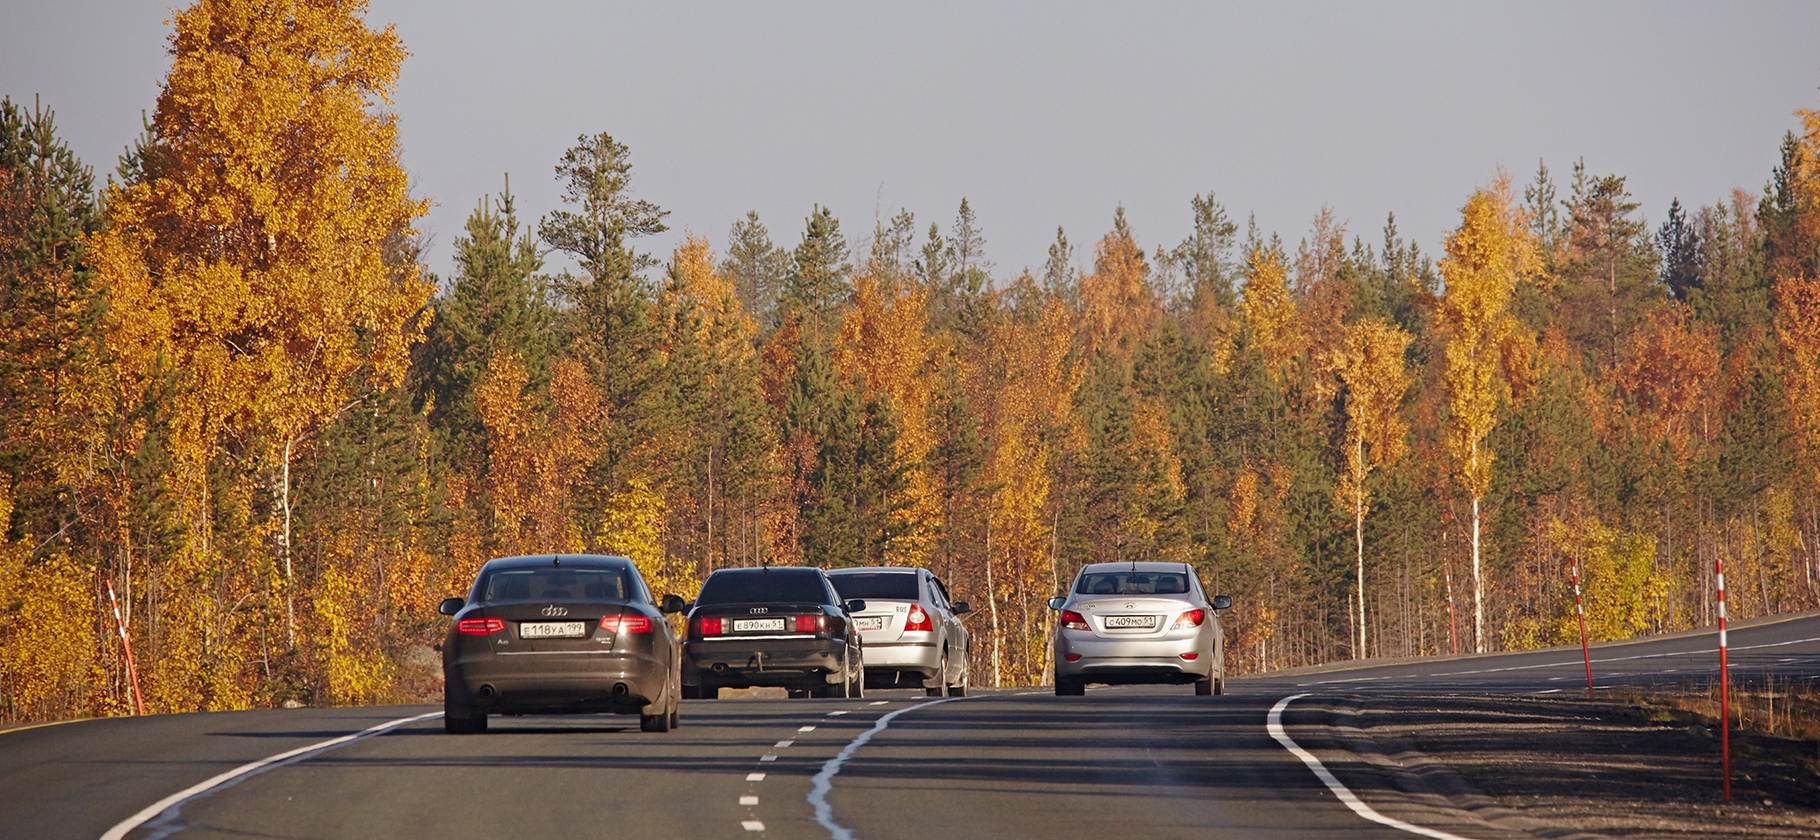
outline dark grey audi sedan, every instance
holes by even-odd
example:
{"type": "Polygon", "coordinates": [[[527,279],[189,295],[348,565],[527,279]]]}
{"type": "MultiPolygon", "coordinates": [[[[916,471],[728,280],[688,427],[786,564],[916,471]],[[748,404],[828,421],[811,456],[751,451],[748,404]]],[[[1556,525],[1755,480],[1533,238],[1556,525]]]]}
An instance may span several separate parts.
{"type": "Polygon", "coordinates": [[[583,555],[541,555],[494,559],[483,565],[467,599],[445,599],[439,611],[454,617],[443,645],[446,732],[464,734],[486,731],[488,714],[637,713],[644,731],[663,732],[679,725],[680,644],[664,614],[683,610],[683,600],[671,594],[657,602],[633,562],[623,557],[583,555]]]}
{"type": "Polygon", "coordinates": [[[762,567],[718,570],[709,575],[691,609],[683,652],[682,687],[686,698],[715,698],[720,687],[783,686],[792,697],[862,697],[865,672],[859,635],[851,614],[865,609],[863,600],[843,601],[822,570],[804,567],[762,567]]]}

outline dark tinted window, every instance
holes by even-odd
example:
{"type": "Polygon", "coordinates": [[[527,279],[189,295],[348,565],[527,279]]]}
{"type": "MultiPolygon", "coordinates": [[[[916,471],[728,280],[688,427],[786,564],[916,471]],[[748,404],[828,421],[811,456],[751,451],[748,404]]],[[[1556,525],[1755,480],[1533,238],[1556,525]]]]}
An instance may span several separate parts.
{"type": "Polygon", "coordinates": [[[501,569],[489,573],[482,587],[482,600],[490,602],[521,600],[626,600],[631,589],[626,571],[619,569],[549,567],[530,569],[501,569]]]}
{"type": "Polygon", "coordinates": [[[890,572],[872,572],[829,575],[830,580],[844,600],[871,599],[917,600],[920,596],[916,573],[890,572]]]}
{"type": "Polygon", "coordinates": [[[1147,594],[1184,594],[1188,592],[1188,583],[1186,574],[1174,573],[1117,572],[1081,575],[1074,591],[1079,594],[1122,594],[1126,595],[1147,594]]]}
{"type": "Polygon", "coordinates": [[[828,603],[828,595],[820,573],[814,570],[790,569],[721,571],[711,575],[695,601],[699,605],[738,603],[828,603]]]}

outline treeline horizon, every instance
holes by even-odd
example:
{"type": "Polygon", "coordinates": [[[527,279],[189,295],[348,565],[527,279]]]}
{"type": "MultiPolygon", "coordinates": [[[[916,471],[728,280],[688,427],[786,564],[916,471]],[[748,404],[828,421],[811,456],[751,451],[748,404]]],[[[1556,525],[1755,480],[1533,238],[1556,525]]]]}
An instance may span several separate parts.
{"type": "Polygon", "coordinates": [[[632,557],[658,592],[691,597],[714,568],[768,564],[926,566],[970,603],[976,685],[1043,685],[1053,668],[1047,601],[1091,561],[1181,561],[1236,604],[1225,616],[1229,672],[1241,674],[1354,658],[1518,650],[1579,641],[1572,576],[1577,572],[1594,641],[1710,626],[1717,566],[1724,563],[1732,619],[1820,608],[1820,113],[1804,109],[1761,193],[1738,190],[1649,223],[1621,175],[1539,169],[1519,183],[1500,170],[1462,194],[1457,227],[1430,253],[1395,228],[1357,233],[1324,209],[1295,241],[1238,222],[1210,190],[1189,202],[1192,235],[1177,244],[1146,243],[1115,207],[1107,230],[1076,242],[1060,228],[1042,261],[1008,271],[984,259],[987,237],[964,197],[951,220],[899,213],[855,234],[824,207],[775,232],[754,211],[733,222],[721,247],[692,234],[665,255],[638,246],[671,224],[659,197],[633,198],[633,152],[606,132],[584,135],[555,163],[563,203],[527,212],[508,191],[480,198],[457,239],[449,277],[429,273],[412,223],[428,205],[409,192],[389,100],[405,50],[393,31],[367,28],[362,4],[201,0],[173,20],[172,66],[145,134],[102,182],[57,139],[49,110],[0,101],[0,720],[131,713],[135,676],[148,712],[392,702],[438,697],[439,599],[462,595],[483,561],[510,554],[595,552],[632,557]],[[129,674],[113,599],[137,665],[129,674]]]}

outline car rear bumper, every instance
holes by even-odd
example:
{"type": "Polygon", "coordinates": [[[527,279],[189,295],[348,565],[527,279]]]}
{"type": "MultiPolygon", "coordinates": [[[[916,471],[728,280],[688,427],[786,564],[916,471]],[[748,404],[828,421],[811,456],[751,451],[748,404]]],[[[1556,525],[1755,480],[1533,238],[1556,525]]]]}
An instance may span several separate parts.
{"type": "Polygon", "coordinates": [[[1057,639],[1056,672],[1060,676],[1082,677],[1092,681],[1116,684],[1193,682],[1214,675],[1215,665],[1209,644],[1196,635],[1178,639],[1110,640],[1093,637],[1080,638],[1066,632],[1057,639]],[[1182,654],[1195,654],[1195,659],[1183,659],[1182,654]]]}
{"type": "Polygon", "coordinates": [[[865,663],[868,671],[877,670],[913,671],[931,677],[940,669],[941,651],[934,641],[870,644],[865,647],[865,663]]]}
{"type": "Polygon", "coordinates": [[[546,653],[488,654],[445,663],[445,696],[487,711],[605,711],[634,712],[661,697],[668,676],[662,662],[654,657],[614,652],[558,652],[546,653]]]}
{"type": "Polygon", "coordinates": [[[682,678],[684,685],[696,686],[709,682],[721,686],[792,686],[809,677],[824,677],[833,682],[840,682],[846,645],[841,639],[797,639],[752,640],[744,639],[710,639],[690,641],[684,644],[682,678]]]}

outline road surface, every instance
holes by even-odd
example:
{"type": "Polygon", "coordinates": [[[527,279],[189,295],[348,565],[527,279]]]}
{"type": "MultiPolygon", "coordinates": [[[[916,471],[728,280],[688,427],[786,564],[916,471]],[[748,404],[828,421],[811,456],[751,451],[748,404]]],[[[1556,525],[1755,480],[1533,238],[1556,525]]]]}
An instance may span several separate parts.
{"type": "MultiPolygon", "coordinates": [[[[445,736],[433,706],[206,713],[94,720],[0,732],[0,838],[477,838],[799,838],[1068,837],[1377,838],[1514,836],[1381,794],[1389,783],[1366,765],[1348,761],[1327,728],[1326,700],[1387,692],[1536,695],[1586,691],[1578,649],[1387,663],[1233,680],[1225,697],[1194,697],[1188,687],[1095,688],[1082,698],[1059,698],[1044,690],[1008,689],[938,702],[909,692],[873,692],[864,700],[733,700],[684,702],[682,728],[669,733],[639,733],[635,716],[495,718],[484,736],[445,736]],[[1342,801],[1348,794],[1382,819],[1373,823],[1342,801]]],[[[1594,682],[1599,687],[1697,684],[1716,669],[1715,634],[1699,633],[1594,648],[1594,682]]],[[[1732,631],[1733,671],[1744,680],[1820,676],[1820,614],[1732,631]]]]}

